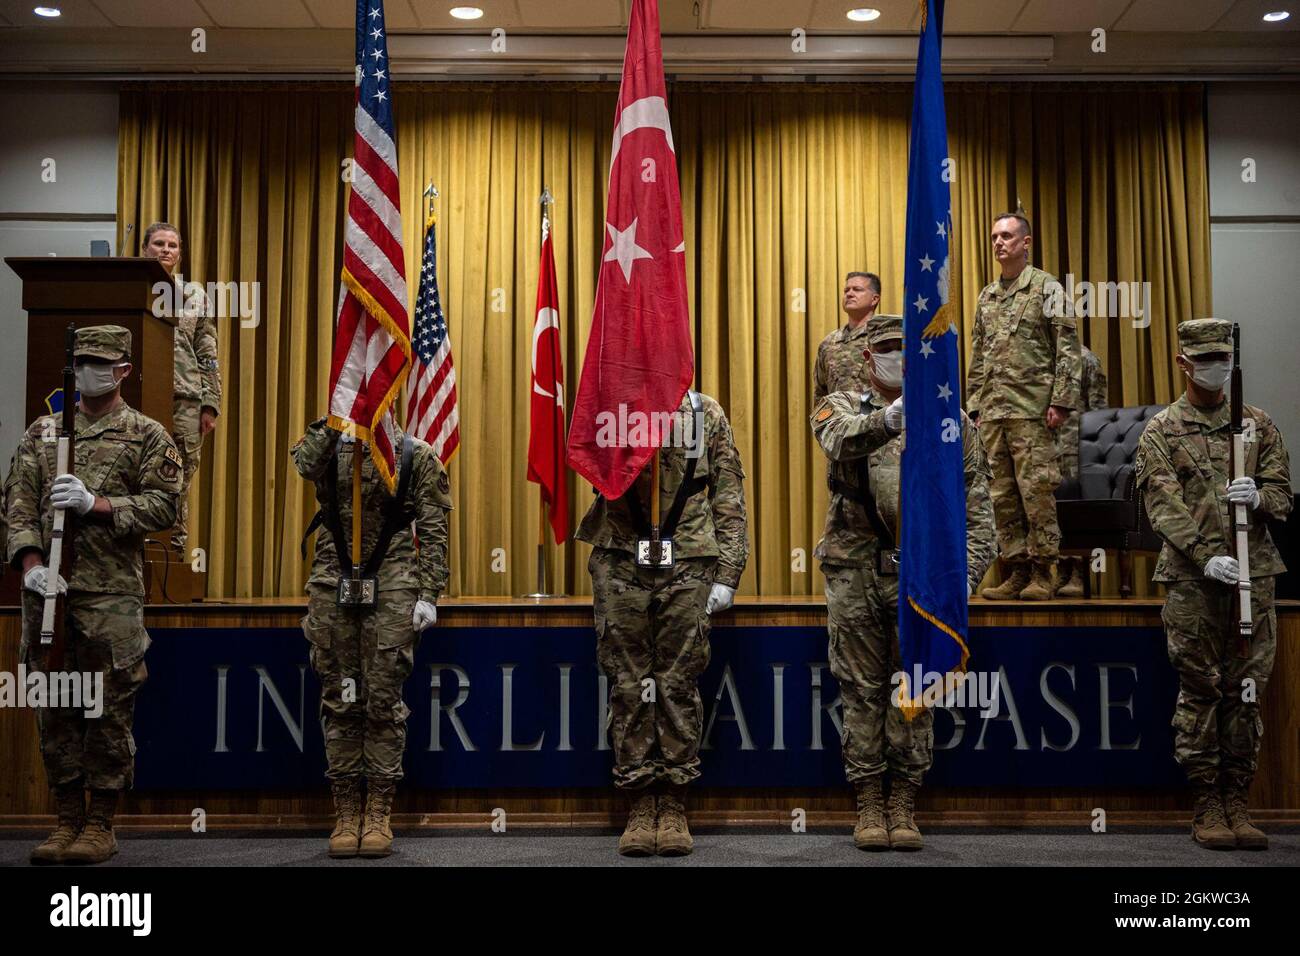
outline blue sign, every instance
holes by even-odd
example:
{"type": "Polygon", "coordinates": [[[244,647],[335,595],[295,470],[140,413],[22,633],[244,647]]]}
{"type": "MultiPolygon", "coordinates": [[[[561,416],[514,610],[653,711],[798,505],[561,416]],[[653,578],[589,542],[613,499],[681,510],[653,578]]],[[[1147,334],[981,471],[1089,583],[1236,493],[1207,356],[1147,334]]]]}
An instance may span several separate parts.
{"type": "MultiPolygon", "coordinates": [[[[971,673],[999,691],[996,706],[982,706],[971,693],[965,705],[935,712],[935,761],[926,783],[942,786],[1060,787],[1169,787],[1183,782],[1172,756],[1171,718],[1177,687],[1160,629],[996,627],[971,629],[971,673]]],[[[424,635],[404,695],[410,709],[405,773],[411,786],[438,788],[599,787],[610,784],[611,753],[604,733],[606,686],[594,660],[595,632],[587,627],[440,627],[424,635]]],[[[320,787],[325,771],[317,683],[308,665],[308,646],[298,628],[153,629],[149,681],[136,704],[137,788],[259,789],[320,787]]],[[[844,784],[839,748],[840,694],[828,667],[824,627],[714,627],[711,664],[701,681],[706,726],[702,786],[823,787],[844,784]]]]}

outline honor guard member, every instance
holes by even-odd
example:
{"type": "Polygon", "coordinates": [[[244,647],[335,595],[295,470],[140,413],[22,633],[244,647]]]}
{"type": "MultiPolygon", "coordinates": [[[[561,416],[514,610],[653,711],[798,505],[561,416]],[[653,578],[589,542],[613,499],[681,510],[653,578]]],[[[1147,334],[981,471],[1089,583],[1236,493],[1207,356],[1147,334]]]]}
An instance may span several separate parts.
{"type": "Polygon", "coordinates": [[[748,557],[747,522],[741,463],[726,416],[714,398],[689,390],[671,419],[671,434],[682,438],[660,452],[660,501],[664,509],[657,548],[650,522],[651,464],[646,467],[623,496],[613,502],[599,496],[584,518],[575,537],[593,545],[589,568],[592,580],[598,663],[609,683],[608,724],[614,756],[614,785],[629,795],[630,815],[617,849],[623,855],[685,855],[694,848],[685,813],[685,786],[698,777],[703,710],[697,683],[710,658],[710,614],[730,608],[748,557]]]}
{"type": "Polygon", "coordinates": [[[62,509],[75,519],[75,562],[66,584],[61,573],[56,588],[67,593],[62,672],[102,676],[102,714],[90,714],[88,701],[40,708],[37,717],[43,760],[58,818],[57,829],[31,853],[33,863],[100,863],[118,852],[112,823],[121,791],[132,786],[135,746],[132,731],[134,699],[148,676],[144,657],[150,641],[143,625],[143,551],[145,536],[172,527],[182,482],[183,460],[163,426],[122,401],[120,383],[131,374],[131,332],[117,325],[80,328],[75,337],[76,387],[81,396],[75,417],[74,466],[70,474],[56,474],[57,416],[41,417],[27,430],[17,450],[5,490],[9,524],[8,561],[23,574],[23,630],[20,658],[30,672],[50,671],[50,648],[41,644],[43,600],[55,512],[62,509]]]}
{"type": "Polygon", "coordinates": [[[881,299],[881,282],[876,274],[865,272],[850,272],[846,275],[842,296],[842,308],[848,318],[844,325],[830,332],[819,345],[814,370],[813,406],[830,392],[842,390],[861,391],[867,387],[865,358],[863,354],[867,322],[873,317],[881,299]]]}
{"type": "MultiPolygon", "coordinates": [[[[1079,406],[1059,429],[1058,438],[1061,454],[1061,480],[1077,477],[1079,472],[1081,416],[1085,411],[1108,407],[1107,378],[1096,355],[1085,346],[1081,346],[1082,371],[1079,406]]],[[[1087,560],[1078,556],[1061,556],[1061,563],[1064,582],[1057,591],[1057,596],[1070,598],[1083,596],[1083,575],[1087,573],[1087,560]]]]}
{"type": "MultiPolygon", "coordinates": [[[[184,557],[187,543],[189,520],[189,495],[192,478],[199,467],[203,438],[215,428],[221,405],[222,386],[218,363],[217,334],[214,312],[210,300],[195,287],[189,296],[178,286],[175,298],[177,323],[175,329],[173,421],[173,437],[185,461],[177,522],[172,535],[172,546],[184,557]]],[[[173,275],[182,255],[182,245],[178,229],[169,223],[156,222],[146,228],[143,239],[143,256],[157,259],[169,275],[173,275]]]]}
{"type": "Polygon", "coordinates": [[[1032,237],[1028,220],[1017,212],[998,215],[992,228],[992,244],[1002,275],[983,289],[977,302],[967,389],[969,414],[979,427],[992,473],[991,489],[998,539],[1006,577],[999,586],[984,589],[981,596],[991,599],[1047,600],[1054,595],[1060,538],[1054,494],[1061,478],[1056,433],[1079,403],[1081,356],[1072,309],[1053,276],[1027,264],[1032,237]]]}
{"type": "Polygon", "coordinates": [[[381,857],[391,854],[390,812],[397,782],[401,779],[408,709],[402,698],[403,683],[412,671],[419,635],[437,621],[436,604],[447,583],[450,493],[448,476],[430,444],[405,434],[398,443],[398,481],[393,495],[371,460],[368,444],[333,429],[320,418],[290,450],[298,473],[315,484],[320,509],[306,534],[320,530],[307,587],[309,602],[302,629],[310,645],[310,662],[321,683],[321,712],[329,777],[336,810],[336,825],[328,841],[330,857],[381,857]],[[361,567],[351,561],[353,455],[362,454],[361,567]],[[362,812],[362,780],[367,788],[362,812]]]}
{"type": "Polygon", "coordinates": [[[1210,849],[1267,849],[1267,837],[1251,823],[1246,799],[1256,768],[1262,732],[1260,708],[1276,650],[1275,577],[1286,571],[1267,524],[1284,520],[1293,507],[1288,455],[1275,423],[1261,409],[1245,405],[1245,477],[1233,480],[1228,467],[1231,435],[1230,404],[1223,393],[1232,369],[1232,324],[1215,318],[1180,322],[1178,366],[1188,380],[1183,395],[1151,419],[1139,440],[1136,463],[1137,480],[1151,523],[1164,542],[1152,579],[1168,586],[1162,615],[1170,659],[1179,676],[1179,691],[1173,719],[1176,756],[1194,790],[1193,838],[1210,849]],[[1248,551],[1252,616],[1257,625],[1245,648],[1238,633],[1238,562],[1234,555],[1234,507],[1240,503],[1248,509],[1248,551]]]}
{"type": "MultiPolygon", "coordinates": [[[[869,386],[866,392],[834,392],[822,400],[811,415],[812,430],[830,461],[829,481],[831,500],[824,533],[814,554],[822,564],[828,610],[829,662],[840,688],[843,705],[842,746],[847,778],[857,794],[858,821],[854,831],[855,846],[865,850],[920,850],[923,840],[913,818],[915,796],[933,757],[932,711],[924,709],[909,722],[891,700],[892,676],[901,670],[897,626],[900,463],[904,438],[902,416],[902,319],[895,316],[877,316],[867,327],[869,386]],[[884,776],[889,773],[888,806],[884,801],[884,776]]],[[[968,594],[983,576],[995,556],[995,538],[988,469],[979,433],[962,413],[967,525],[968,594]]]]}

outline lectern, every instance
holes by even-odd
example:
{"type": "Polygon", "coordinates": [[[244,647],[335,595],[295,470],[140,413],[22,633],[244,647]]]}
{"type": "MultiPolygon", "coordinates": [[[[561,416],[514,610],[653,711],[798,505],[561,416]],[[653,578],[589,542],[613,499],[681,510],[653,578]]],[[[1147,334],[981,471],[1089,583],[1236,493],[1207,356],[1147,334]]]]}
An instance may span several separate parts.
{"type": "MultiPolygon", "coordinates": [[[[132,375],[122,386],[124,401],[172,430],[174,343],[175,317],[155,314],[154,303],[171,279],[156,259],[142,258],[66,257],[11,257],[4,260],[22,280],[22,306],[28,313],[26,424],[51,411],[46,401],[61,385],[66,326],[70,323],[80,326],[114,324],[128,328],[132,334],[132,375]]],[[[168,295],[167,302],[175,302],[177,297],[168,295]]]]}

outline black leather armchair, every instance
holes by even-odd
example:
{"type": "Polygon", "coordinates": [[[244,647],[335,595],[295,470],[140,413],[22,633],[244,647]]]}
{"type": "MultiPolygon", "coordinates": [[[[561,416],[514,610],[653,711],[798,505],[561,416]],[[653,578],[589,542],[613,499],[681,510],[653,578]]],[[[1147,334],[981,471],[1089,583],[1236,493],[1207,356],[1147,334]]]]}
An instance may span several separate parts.
{"type": "MultiPolygon", "coordinates": [[[[1089,551],[1100,548],[1116,551],[1119,559],[1121,597],[1132,594],[1132,551],[1159,551],[1162,542],[1152,528],[1135,485],[1134,464],[1138,440],[1149,419],[1164,408],[1160,404],[1127,408],[1106,408],[1084,412],[1080,426],[1080,464],[1078,477],[1062,481],[1056,492],[1062,551],[1089,551]]],[[[1091,577],[1090,573],[1084,577],[1086,593],[1091,594],[1091,577]]]]}

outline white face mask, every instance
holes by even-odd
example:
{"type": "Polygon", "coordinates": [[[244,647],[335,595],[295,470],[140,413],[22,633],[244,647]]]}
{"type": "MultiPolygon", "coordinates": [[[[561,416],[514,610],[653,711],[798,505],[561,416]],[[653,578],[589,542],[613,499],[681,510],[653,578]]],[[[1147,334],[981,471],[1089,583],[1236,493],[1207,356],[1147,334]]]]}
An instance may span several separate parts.
{"type": "Polygon", "coordinates": [[[85,363],[77,366],[75,370],[75,380],[78,391],[83,396],[92,398],[107,394],[117,388],[119,383],[115,373],[116,369],[125,367],[125,364],[110,365],[85,363]]]}
{"type": "Polygon", "coordinates": [[[1226,386],[1232,373],[1233,363],[1231,359],[1226,360],[1204,361],[1193,360],[1192,380],[1199,386],[1208,390],[1216,391],[1226,386]]]}
{"type": "Polygon", "coordinates": [[[904,354],[902,350],[892,352],[880,353],[872,352],[873,372],[875,377],[882,386],[893,389],[901,386],[903,382],[903,360],[904,354]]]}

